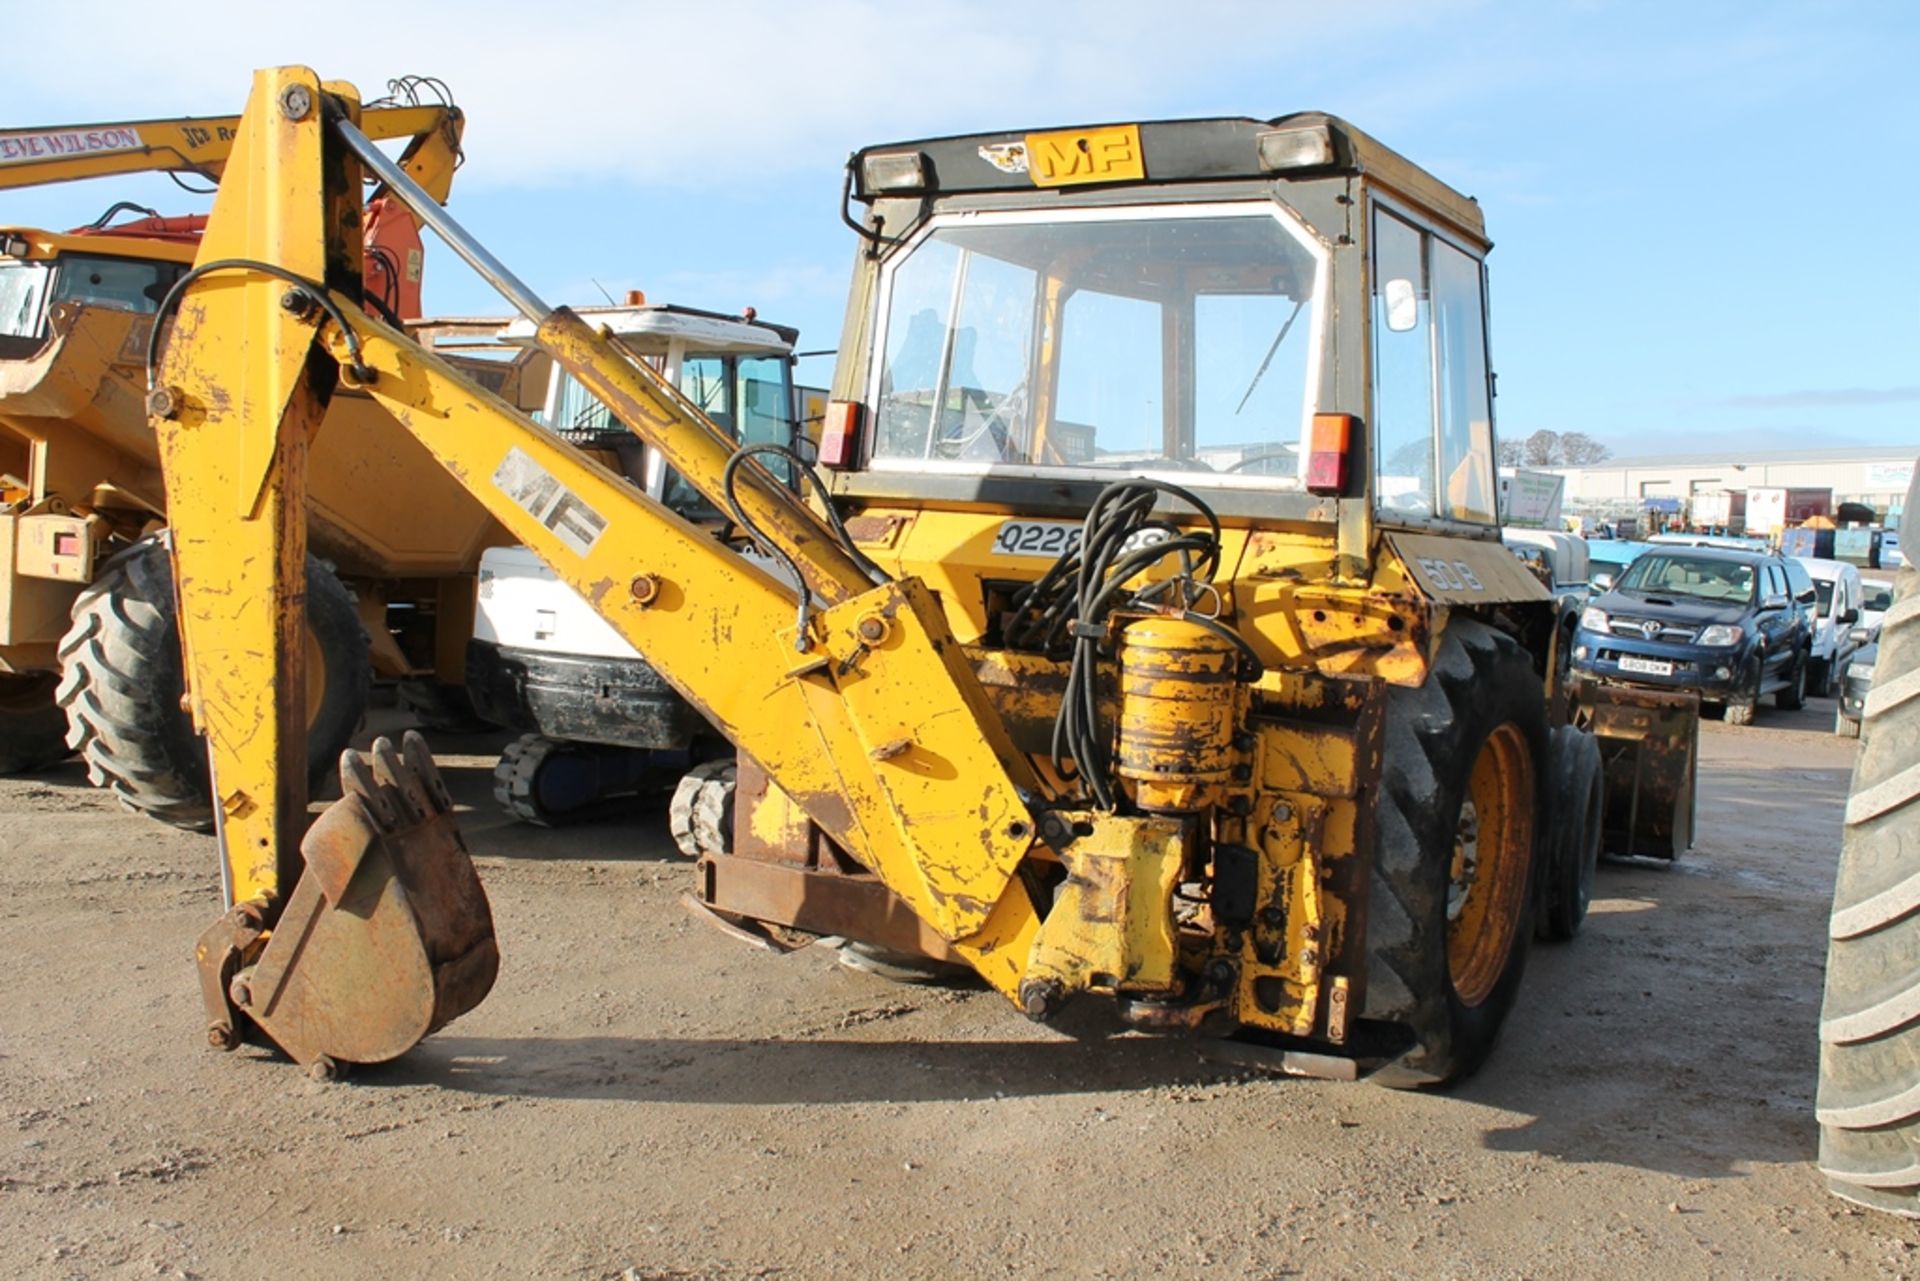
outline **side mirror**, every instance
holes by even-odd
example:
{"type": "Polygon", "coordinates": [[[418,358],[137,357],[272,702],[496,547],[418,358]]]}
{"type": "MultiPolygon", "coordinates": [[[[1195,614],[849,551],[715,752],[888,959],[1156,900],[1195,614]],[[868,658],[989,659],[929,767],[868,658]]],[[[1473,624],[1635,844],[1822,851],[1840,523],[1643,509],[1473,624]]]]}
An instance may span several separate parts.
{"type": "Polygon", "coordinates": [[[1603,570],[1592,573],[1590,577],[1590,586],[1593,593],[1598,594],[1609,591],[1613,588],[1616,576],[1613,572],[1603,570]]]}
{"type": "Polygon", "coordinates": [[[1386,280],[1383,293],[1386,305],[1386,321],[1388,329],[1395,333],[1406,333],[1417,327],[1419,316],[1418,296],[1413,281],[1406,278],[1395,278],[1386,280]]]}
{"type": "Polygon", "coordinates": [[[1787,608],[1789,603],[1789,598],[1782,594],[1771,594],[1764,598],[1761,604],[1762,611],[1775,611],[1787,608]]]}
{"type": "Polygon", "coordinates": [[[1859,618],[1859,612],[1857,608],[1848,608],[1840,613],[1837,619],[1838,625],[1849,626],[1857,622],[1859,618]]]}

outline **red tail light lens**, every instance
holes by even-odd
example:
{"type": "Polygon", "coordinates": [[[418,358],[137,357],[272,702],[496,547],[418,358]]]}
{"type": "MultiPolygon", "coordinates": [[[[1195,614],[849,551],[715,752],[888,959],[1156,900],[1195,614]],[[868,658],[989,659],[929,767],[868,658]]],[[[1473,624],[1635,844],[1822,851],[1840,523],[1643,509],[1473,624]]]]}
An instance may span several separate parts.
{"type": "Polygon", "coordinates": [[[819,445],[819,461],[823,466],[838,469],[856,466],[859,452],[859,438],[863,415],[863,406],[856,402],[832,401],[828,405],[822,427],[819,445]]]}
{"type": "Polygon", "coordinates": [[[1311,422],[1305,484],[1310,492],[1323,495],[1338,495],[1344,493],[1349,481],[1349,461],[1354,419],[1352,415],[1340,413],[1328,414],[1314,414],[1311,422]]]}

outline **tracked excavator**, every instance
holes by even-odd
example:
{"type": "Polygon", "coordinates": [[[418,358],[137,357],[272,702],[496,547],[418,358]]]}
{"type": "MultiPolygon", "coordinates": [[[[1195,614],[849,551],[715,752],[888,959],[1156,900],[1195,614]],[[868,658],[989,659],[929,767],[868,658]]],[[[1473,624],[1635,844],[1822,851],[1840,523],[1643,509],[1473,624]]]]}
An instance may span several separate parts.
{"type": "MultiPolygon", "coordinates": [[[[93,780],[145,815],[192,828],[211,823],[206,749],[179,703],[184,691],[158,447],[146,420],[143,364],[164,334],[154,323],[161,299],[194,262],[207,216],[171,216],[121,203],[93,223],[64,234],[17,226],[0,227],[0,771],[31,770],[79,751],[93,780]]],[[[317,760],[343,748],[364,712],[370,668],[426,694],[460,686],[475,564],[481,548],[505,535],[419,448],[385,430],[388,416],[361,397],[335,399],[325,441],[314,448],[310,507],[315,558],[308,566],[309,730],[317,760]]],[[[0,190],[156,171],[217,185],[230,157],[239,117],[140,121],[0,131],[0,190]]],[[[459,160],[464,117],[439,82],[415,78],[391,83],[389,96],[363,115],[370,137],[405,143],[398,165],[437,200],[445,199],[459,160]]],[[[419,318],[423,249],[416,215],[378,188],[351,212],[360,247],[362,305],[398,325],[419,318]]],[[[469,365],[470,372],[518,373],[502,365],[469,365]]]]}
{"type": "MultiPolygon", "coordinates": [[[[302,628],[307,454],[335,396],[368,396],[578,593],[738,749],[732,838],[699,851],[691,906],[735,933],[780,948],[831,934],[966,964],[1028,1018],[1052,1022],[1087,1002],[1147,1032],[1233,1037],[1280,1068],[1415,1087],[1459,1080],[1483,1063],[1516,996],[1531,936],[1578,929],[1604,824],[1598,727],[1615,737],[1653,732],[1654,712],[1605,720],[1562,685],[1555,604],[1499,542],[1483,261],[1490,245],[1478,205],[1356,128],[1327,115],[1192,120],[952,137],[866,148],[849,162],[845,217],[860,241],[818,464],[772,445],[740,447],[675,389],[575,312],[548,306],[367,141],[353,88],[293,66],[258,73],[197,260],[162,303],[179,316],[147,401],[162,448],[193,714],[210,744],[228,908],[197,946],[210,1044],[267,1041],[318,1076],[394,1057],[486,996],[499,958],[486,898],[423,739],[342,755],[343,797],[308,824],[302,628]],[[361,306],[366,277],[351,215],[370,172],[524,314],[539,346],[786,571],[776,575],[597,464],[361,306]],[[793,468],[810,495],[800,499],[773,468],[793,468]]],[[[1670,786],[1641,796],[1671,854],[1684,843],[1677,753],[1637,758],[1670,786]]]]}

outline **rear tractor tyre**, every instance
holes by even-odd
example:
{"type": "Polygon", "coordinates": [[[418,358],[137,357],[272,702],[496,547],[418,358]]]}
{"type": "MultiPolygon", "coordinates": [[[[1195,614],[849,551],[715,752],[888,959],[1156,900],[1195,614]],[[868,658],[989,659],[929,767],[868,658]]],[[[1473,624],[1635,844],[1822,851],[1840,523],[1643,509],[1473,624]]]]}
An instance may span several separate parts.
{"type": "Polygon", "coordinates": [[[1443,1085],[1463,1079],[1483,1064],[1517,995],[1533,925],[1537,845],[1547,786],[1548,741],[1542,684],[1528,656],[1510,637],[1476,621],[1450,623],[1427,681],[1417,689],[1393,688],[1388,697],[1368,922],[1369,966],[1365,1018],[1396,1023],[1412,1035],[1412,1047],[1373,1074],[1375,1083],[1397,1088],[1443,1085]]]}
{"type": "MultiPolygon", "coordinates": [[[[183,829],[206,830],[212,825],[211,777],[206,743],[180,704],[185,687],[169,546],[164,534],[140,540],[112,558],[74,604],[71,625],[59,648],[63,671],[57,698],[69,721],[68,744],[82,755],[92,782],[115,793],[126,807],[183,829]]],[[[364,717],[369,695],[368,643],[349,591],[319,560],[307,559],[307,673],[309,794],[337,775],[339,757],[364,717]]]]}
{"type": "MultiPolygon", "coordinates": [[[[1920,1218],[1920,853],[1920,740],[1920,573],[1909,567],[1900,572],[1895,603],[1885,619],[1849,797],[1836,882],[1821,1021],[1817,1116],[1821,1129],[1818,1164],[1834,1193],[1857,1204],[1920,1218]]],[[[1909,501],[1920,501],[1920,485],[1909,501]]]]}
{"type": "Polygon", "coordinates": [[[73,750],[66,744],[67,717],[56,701],[58,674],[50,672],[0,673],[0,774],[25,773],[43,768],[71,756],[73,750]]]}
{"type": "Polygon", "coordinates": [[[1545,881],[1537,936],[1559,942],[1576,937],[1587,915],[1602,844],[1605,795],[1602,761],[1595,736],[1567,725],[1552,731],[1549,754],[1549,830],[1542,835],[1545,881]]]}

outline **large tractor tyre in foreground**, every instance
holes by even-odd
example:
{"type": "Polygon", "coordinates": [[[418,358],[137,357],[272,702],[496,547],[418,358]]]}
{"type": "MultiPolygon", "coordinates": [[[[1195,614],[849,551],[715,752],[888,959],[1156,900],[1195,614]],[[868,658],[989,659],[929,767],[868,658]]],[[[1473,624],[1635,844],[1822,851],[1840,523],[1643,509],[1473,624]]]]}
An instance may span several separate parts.
{"type": "MultiPolygon", "coordinates": [[[[169,547],[162,534],[143,539],[112,558],[74,604],[71,625],[59,648],[62,672],[57,699],[69,722],[67,743],[83,755],[93,784],[112,790],[127,807],[178,827],[203,831],[212,824],[211,782],[206,745],[181,705],[184,683],[169,547]]],[[[349,591],[320,561],[307,558],[307,675],[309,791],[336,775],[339,757],[365,714],[369,689],[368,643],[349,591]]]]}
{"type": "Polygon", "coordinates": [[[65,713],[56,702],[57,674],[30,672],[26,673],[0,673],[0,774],[22,773],[44,768],[73,754],[66,742],[67,724],[65,713]]]}
{"type": "Polygon", "coordinates": [[[1551,733],[1549,753],[1549,780],[1546,830],[1541,834],[1543,887],[1536,933],[1539,937],[1556,941],[1569,941],[1577,935],[1587,915],[1602,844],[1605,795],[1602,760],[1595,735],[1564,725],[1551,733]]]}
{"type": "Polygon", "coordinates": [[[1532,929],[1538,815],[1544,811],[1548,746],[1542,683],[1527,654],[1508,636],[1475,621],[1449,623],[1428,681],[1416,689],[1396,688],[1389,693],[1368,921],[1369,965],[1365,1017],[1397,1023],[1412,1033],[1412,1047],[1372,1075],[1376,1083],[1398,1088],[1440,1085],[1466,1078],[1484,1062],[1517,995],[1532,929]]]}
{"type": "Polygon", "coordinates": [[[1833,1191],[1851,1202],[1920,1218],[1920,767],[1920,599],[1920,574],[1910,568],[1900,572],[1896,602],[1883,622],[1872,688],[1865,707],[1837,874],[1821,1022],[1817,1115],[1820,1125],[1819,1165],[1833,1191]]]}

